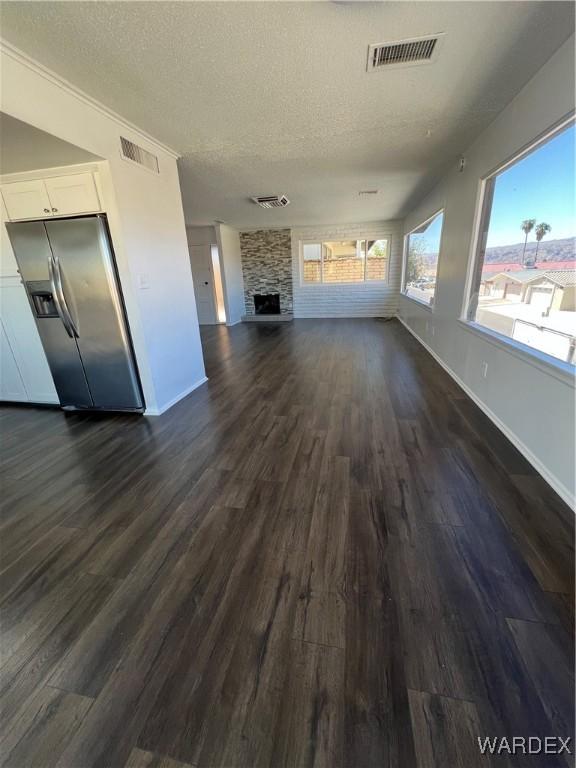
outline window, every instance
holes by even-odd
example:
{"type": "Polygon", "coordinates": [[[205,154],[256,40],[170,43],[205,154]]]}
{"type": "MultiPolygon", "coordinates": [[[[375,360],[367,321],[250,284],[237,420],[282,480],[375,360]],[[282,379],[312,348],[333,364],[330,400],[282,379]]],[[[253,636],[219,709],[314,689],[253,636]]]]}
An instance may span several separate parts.
{"type": "Polygon", "coordinates": [[[322,270],[322,278],[324,283],[341,283],[360,282],[364,281],[365,265],[365,240],[355,241],[331,241],[322,243],[322,255],[323,259],[322,270]]]}
{"type": "Polygon", "coordinates": [[[388,266],[390,242],[389,238],[373,239],[364,238],[357,240],[335,240],[316,243],[303,243],[302,248],[303,269],[302,270],[304,284],[322,283],[327,284],[350,283],[360,283],[386,280],[388,266]]]}
{"type": "Polygon", "coordinates": [[[442,210],[413,230],[406,236],[404,277],[403,294],[429,305],[433,305],[436,286],[436,279],[443,221],[443,210],[442,210]]]}
{"type": "Polygon", "coordinates": [[[574,364],[576,343],[576,215],[574,170],[576,132],[573,120],[552,133],[484,181],[478,252],[472,276],[467,319],[483,327],[561,360],[574,364]]]}

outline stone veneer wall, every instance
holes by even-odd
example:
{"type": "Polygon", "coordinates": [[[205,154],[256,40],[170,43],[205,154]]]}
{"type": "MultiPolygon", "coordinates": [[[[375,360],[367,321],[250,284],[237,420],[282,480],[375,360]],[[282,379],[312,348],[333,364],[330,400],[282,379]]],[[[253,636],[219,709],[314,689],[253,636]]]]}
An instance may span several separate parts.
{"type": "Polygon", "coordinates": [[[254,305],[253,294],[280,293],[280,313],[291,313],[293,309],[293,289],[291,239],[291,232],[289,228],[279,230],[259,230],[240,233],[240,239],[246,313],[250,315],[254,314],[254,305]]]}

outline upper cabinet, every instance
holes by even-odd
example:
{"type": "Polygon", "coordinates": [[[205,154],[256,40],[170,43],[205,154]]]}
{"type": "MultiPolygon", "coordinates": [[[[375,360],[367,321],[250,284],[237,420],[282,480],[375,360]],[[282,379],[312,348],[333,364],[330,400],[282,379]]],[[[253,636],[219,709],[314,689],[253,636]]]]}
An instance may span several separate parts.
{"type": "Polygon", "coordinates": [[[94,178],[92,173],[83,173],[45,179],[45,183],[52,210],[53,215],[73,214],[100,211],[100,204],[94,178]]]}
{"type": "Polygon", "coordinates": [[[33,219],[97,212],[102,210],[93,173],[88,172],[28,181],[14,182],[3,184],[0,189],[10,220],[33,219]]]}
{"type": "Polygon", "coordinates": [[[52,215],[50,200],[43,180],[18,182],[2,185],[1,191],[8,214],[9,220],[33,218],[44,218],[48,215],[52,215]]]}

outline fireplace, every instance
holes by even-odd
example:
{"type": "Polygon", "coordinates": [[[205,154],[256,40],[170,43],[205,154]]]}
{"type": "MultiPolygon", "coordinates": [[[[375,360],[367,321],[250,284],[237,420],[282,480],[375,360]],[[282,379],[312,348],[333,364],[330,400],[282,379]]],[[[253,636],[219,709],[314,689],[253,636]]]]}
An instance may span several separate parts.
{"type": "Polygon", "coordinates": [[[260,315],[280,315],[280,296],[279,292],[274,294],[255,294],[253,297],[254,300],[255,314],[260,315]]]}

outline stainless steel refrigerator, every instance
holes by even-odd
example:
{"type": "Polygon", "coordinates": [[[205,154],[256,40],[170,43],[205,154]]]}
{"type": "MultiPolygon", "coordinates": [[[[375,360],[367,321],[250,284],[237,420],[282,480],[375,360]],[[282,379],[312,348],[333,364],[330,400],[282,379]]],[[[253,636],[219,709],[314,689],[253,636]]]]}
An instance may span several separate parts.
{"type": "Polygon", "coordinates": [[[6,225],[62,407],[69,409],[87,409],[143,411],[144,402],[129,332],[105,215],[11,223],[6,225]]]}

